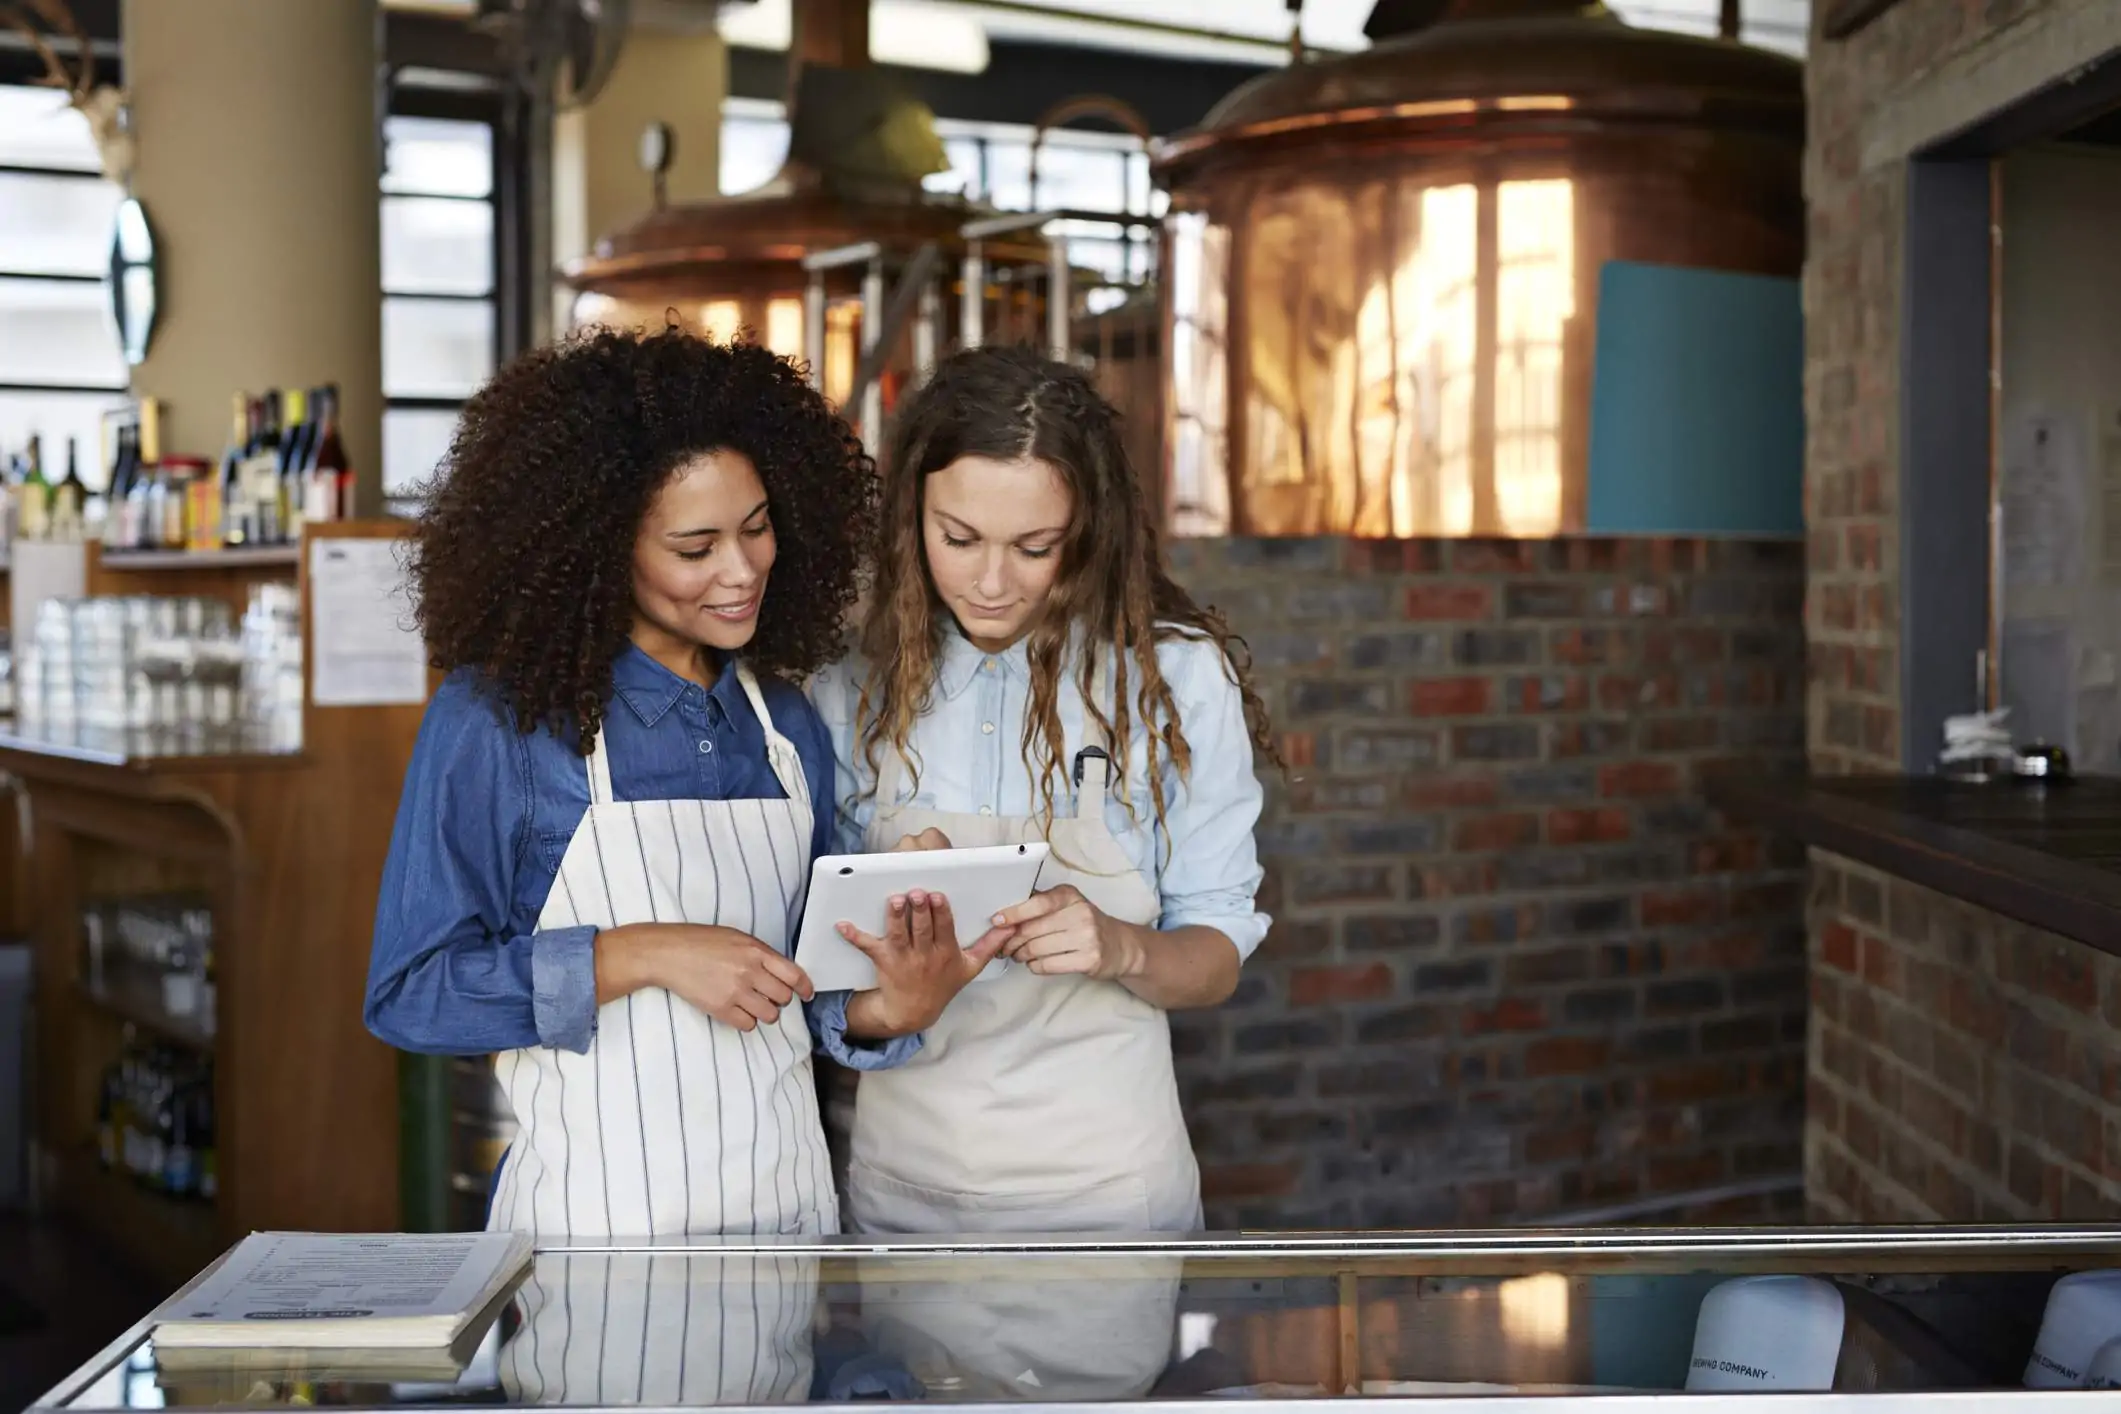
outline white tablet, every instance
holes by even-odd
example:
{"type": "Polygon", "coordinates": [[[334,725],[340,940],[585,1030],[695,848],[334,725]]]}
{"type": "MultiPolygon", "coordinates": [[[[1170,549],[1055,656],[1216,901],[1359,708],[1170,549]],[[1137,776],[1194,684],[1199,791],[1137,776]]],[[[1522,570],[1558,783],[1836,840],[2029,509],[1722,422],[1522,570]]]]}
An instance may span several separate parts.
{"type": "MultiPolygon", "coordinates": [[[[877,983],[874,966],[868,957],[839,935],[836,925],[845,921],[873,936],[885,935],[888,899],[918,889],[945,895],[957,924],[959,946],[968,948],[987,932],[992,915],[1031,896],[1051,847],[1041,841],[1012,845],[821,857],[815,861],[794,959],[819,992],[869,989],[877,983]]],[[[974,980],[990,980],[1012,965],[999,957],[974,980]]]]}

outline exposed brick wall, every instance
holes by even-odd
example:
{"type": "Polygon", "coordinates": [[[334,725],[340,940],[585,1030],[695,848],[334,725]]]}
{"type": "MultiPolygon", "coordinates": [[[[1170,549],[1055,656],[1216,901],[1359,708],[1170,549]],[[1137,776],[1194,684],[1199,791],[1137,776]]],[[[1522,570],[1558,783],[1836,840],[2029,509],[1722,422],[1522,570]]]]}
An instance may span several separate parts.
{"type": "Polygon", "coordinates": [[[1272,776],[1260,834],[1275,928],[1229,1007],[1175,1018],[1181,1079],[1214,1225],[1485,1224],[1798,1170],[1805,1016],[1802,856],[1715,818],[1696,790],[1701,770],[1726,758],[1791,763],[1802,757],[1801,545],[1687,540],[1455,541],[1231,540],[1173,544],[1173,572],[1247,638],[1292,769],[1286,783],[1272,776]]]}
{"type": "MultiPolygon", "coordinates": [[[[1812,1211],[1828,1219],[2110,1217],[2121,1190],[2121,1054],[2107,1028],[2121,1020],[2112,959],[1828,857],[1813,859],[1812,987],[1815,1024],[1810,1046],[1806,1184],[1812,1211]]],[[[1943,77],[1975,71],[2042,24],[2093,17],[2113,0],[1903,0],[1848,41],[1824,41],[1815,32],[1808,59],[1808,250],[1806,272],[1808,751],[1814,770],[1898,770],[1900,625],[1897,502],[1904,165],[1864,162],[1869,138],[1914,93],[1933,104],[1943,77]]],[[[1999,96],[1967,82],[1940,86],[1966,96],[1968,123],[1999,96]]]]}
{"type": "Polygon", "coordinates": [[[2111,1221],[2121,1202],[2121,1055],[2113,1029],[2121,1024],[2121,959],[1826,855],[1817,855],[1813,873],[1813,1009],[1806,1164],[1811,1209],[1824,1221],[2111,1221]]]}

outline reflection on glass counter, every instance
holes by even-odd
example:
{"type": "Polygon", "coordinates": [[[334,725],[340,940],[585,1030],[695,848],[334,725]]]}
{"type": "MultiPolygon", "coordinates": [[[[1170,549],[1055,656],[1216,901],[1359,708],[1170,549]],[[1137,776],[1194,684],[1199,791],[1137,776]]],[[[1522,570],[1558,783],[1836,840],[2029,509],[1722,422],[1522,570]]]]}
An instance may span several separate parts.
{"type": "Polygon", "coordinates": [[[715,1240],[654,1246],[579,1242],[541,1250],[531,1270],[451,1352],[156,1352],[148,1323],[37,1406],[91,1410],[301,1404],[374,1409],[446,1403],[601,1407],[893,1402],[1071,1404],[1202,1398],[1344,1403],[1368,1398],[1613,1395],[1713,1406],[1718,1396],[1805,1392],[1859,1400],[1916,1395],[1992,1410],[2044,1404],[2052,1389],[2121,1384],[2121,1229],[1800,1229],[1292,1236],[1152,1241],[1013,1239],[1009,1243],[715,1240]]]}

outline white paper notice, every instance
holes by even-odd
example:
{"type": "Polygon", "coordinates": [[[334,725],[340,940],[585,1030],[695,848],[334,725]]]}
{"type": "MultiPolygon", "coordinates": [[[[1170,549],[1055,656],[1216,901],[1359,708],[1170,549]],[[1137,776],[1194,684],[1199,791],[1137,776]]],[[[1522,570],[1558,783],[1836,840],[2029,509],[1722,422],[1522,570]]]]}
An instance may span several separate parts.
{"type": "Polygon", "coordinates": [[[2088,488],[2086,455],[2082,430],[2075,418],[2038,412],[2013,417],[2006,431],[2002,490],[2005,585],[2016,586],[2071,585],[2081,576],[2088,488]]]}
{"type": "Polygon", "coordinates": [[[424,645],[415,626],[395,539],[334,539],[311,541],[312,703],[321,707],[420,704],[427,696],[428,672],[424,645]]]}

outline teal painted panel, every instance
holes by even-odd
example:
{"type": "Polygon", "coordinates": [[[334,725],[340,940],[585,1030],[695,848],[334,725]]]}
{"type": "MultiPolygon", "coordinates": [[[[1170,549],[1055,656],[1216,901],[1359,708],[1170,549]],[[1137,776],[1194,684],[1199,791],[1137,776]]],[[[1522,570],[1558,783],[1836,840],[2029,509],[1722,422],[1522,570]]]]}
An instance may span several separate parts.
{"type": "Polygon", "coordinates": [[[1607,534],[1796,535],[1803,533],[1803,322],[1799,282],[1795,279],[1611,261],[1601,269],[1587,475],[1587,532],[1607,534]]]}

